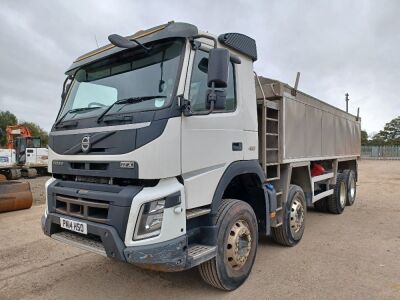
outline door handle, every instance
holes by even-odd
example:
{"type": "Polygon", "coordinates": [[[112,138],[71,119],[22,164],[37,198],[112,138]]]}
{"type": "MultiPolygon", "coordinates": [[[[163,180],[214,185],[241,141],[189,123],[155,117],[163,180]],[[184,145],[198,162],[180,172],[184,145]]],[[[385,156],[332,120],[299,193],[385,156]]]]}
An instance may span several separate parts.
{"type": "Polygon", "coordinates": [[[242,147],[242,142],[233,142],[232,145],[232,151],[242,151],[243,145],[242,147]]]}

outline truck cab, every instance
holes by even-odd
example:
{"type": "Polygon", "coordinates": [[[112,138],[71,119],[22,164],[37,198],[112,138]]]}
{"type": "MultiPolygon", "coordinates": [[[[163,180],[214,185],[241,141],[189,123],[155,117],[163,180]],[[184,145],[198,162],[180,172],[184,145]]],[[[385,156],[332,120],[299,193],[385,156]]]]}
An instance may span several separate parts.
{"type": "MultiPolygon", "coordinates": [[[[57,240],[142,267],[162,271],[179,271],[199,265],[202,276],[208,283],[225,290],[235,289],[243,283],[249,274],[254,261],[259,234],[270,235],[272,226],[280,225],[274,218],[278,208],[276,191],[273,186],[266,185],[266,173],[259,159],[259,126],[253,65],[257,58],[256,43],[251,37],[237,33],[227,33],[216,36],[200,31],[192,24],[171,22],[125,37],[110,35],[110,44],[77,58],[66,72],[61,107],[49,137],[49,171],[53,176],[46,184],[47,205],[42,220],[42,227],[45,234],[57,240]]],[[[303,222],[305,206],[295,218],[303,222]]]]}

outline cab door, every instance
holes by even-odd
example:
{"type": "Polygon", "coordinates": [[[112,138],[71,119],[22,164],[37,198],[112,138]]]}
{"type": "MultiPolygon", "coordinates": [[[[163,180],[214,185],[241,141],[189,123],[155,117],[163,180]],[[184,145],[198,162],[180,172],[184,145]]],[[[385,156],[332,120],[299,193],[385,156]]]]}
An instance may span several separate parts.
{"type": "MultiPolygon", "coordinates": [[[[243,132],[239,116],[237,93],[235,65],[230,63],[229,68],[228,85],[225,90],[226,94],[225,109],[215,111],[208,115],[194,116],[182,116],[182,135],[182,174],[185,184],[186,203],[188,208],[197,207],[210,204],[216,188],[225,169],[231,162],[243,159],[243,132]]],[[[184,97],[190,101],[192,113],[206,112],[207,82],[208,48],[203,47],[196,50],[191,50],[189,65],[184,97]]]]}

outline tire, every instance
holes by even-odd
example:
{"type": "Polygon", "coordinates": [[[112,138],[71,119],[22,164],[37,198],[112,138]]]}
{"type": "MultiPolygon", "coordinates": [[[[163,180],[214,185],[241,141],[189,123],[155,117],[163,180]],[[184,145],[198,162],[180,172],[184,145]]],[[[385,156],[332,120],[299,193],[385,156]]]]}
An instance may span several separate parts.
{"type": "Polygon", "coordinates": [[[303,235],[305,227],[306,207],[304,192],[299,186],[295,185],[290,185],[288,195],[287,201],[284,207],[283,216],[283,221],[281,226],[272,229],[272,238],[278,243],[285,246],[295,246],[301,239],[303,235]]]}
{"type": "Polygon", "coordinates": [[[256,256],[258,240],[258,231],[257,220],[253,210],[250,205],[242,201],[233,199],[223,199],[213,223],[218,226],[218,237],[217,254],[214,258],[199,265],[199,271],[204,281],[213,286],[219,289],[230,291],[239,287],[248,277],[251,271],[256,256]],[[244,251],[243,255],[235,253],[235,250],[244,251]],[[239,242],[243,243],[243,248],[239,248],[239,242]]]}
{"type": "Polygon", "coordinates": [[[314,203],[314,208],[316,211],[323,212],[328,212],[327,202],[326,199],[322,199],[314,203]]]}
{"type": "Polygon", "coordinates": [[[343,173],[338,173],[336,181],[336,185],[334,186],[334,190],[333,194],[329,197],[327,198],[328,210],[330,213],[337,214],[342,214],[346,205],[347,194],[347,190],[346,175],[343,173]]]}
{"type": "Polygon", "coordinates": [[[348,170],[344,170],[343,174],[344,173],[346,177],[347,193],[346,205],[348,206],[352,206],[354,204],[356,197],[357,188],[356,187],[355,172],[352,170],[346,169],[348,170]]]}

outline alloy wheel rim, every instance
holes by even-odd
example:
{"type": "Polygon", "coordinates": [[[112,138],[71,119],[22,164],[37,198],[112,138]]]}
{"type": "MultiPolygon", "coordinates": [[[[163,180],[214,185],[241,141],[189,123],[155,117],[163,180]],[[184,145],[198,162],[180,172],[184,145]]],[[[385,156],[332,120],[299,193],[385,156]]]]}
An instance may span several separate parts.
{"type": "Polygon", "coordinates": [[[243,267],[247,260],[249,256],[251,249],[251,245],[252,239],[250,230],[248,225],[246,221],[242,220],[237,220],[233,225],[229,233],[227,243],[225,249],[228,263],[232,269],[237,270],[243,267]]]}
{"type": "Polygon", "coordinates": [[[345,206],[346,202],[346,186],[344,182],[341,182],[340,185],[339,198],[340,204],[342,208],[345,206]]]}
{"type": "Polygon", "coordinates": [[[355,195],[355,181],[353,177],[351,180],[350,189],[350,193],[351,199],[353,199],[355,195]]]}
{"type": "Polygon", "coordinates": [[[291,206],[290,213],[290,228],[292,235],[296,234],[300,231],[303,226],[304,222],[304,208],[301,202],[297,199],[295,199],[292,204],[291,206]]]}

